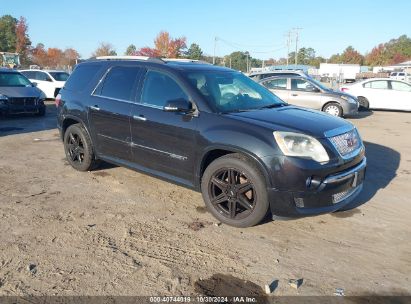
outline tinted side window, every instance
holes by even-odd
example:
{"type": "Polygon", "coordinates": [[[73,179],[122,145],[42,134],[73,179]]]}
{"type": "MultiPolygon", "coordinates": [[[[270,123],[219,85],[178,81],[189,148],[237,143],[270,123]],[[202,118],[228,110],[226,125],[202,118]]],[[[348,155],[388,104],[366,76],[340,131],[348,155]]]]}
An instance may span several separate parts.
{"type": "Polygon", "coordinates": [[[189,99],[188,97],[181,87],[169,76],[159,72],[155,71],[150,71],[146,74],[142,95],[142,103],[162,107],[169,101],[183,98],[187,100],[189,99]]]}
{"type": "Polygon", "coordinates": [[[133,94],[135,85],[137,78],[140,73],[142,69],[138,67],[132,67],[119,66],[111,68],[111,69],[106,76],[102,85],[101,90],[99,95],[106,97],[129,101],[135,100],[133,94]]]}
{"type": "Polygon", "coordinates": [[[77,66],[66,82],[64,88],[68,90],[75,91],[82,91],[93,79],[101,67],[101,65],[97,64],[91,64],[87,65],[81,65],[77,66]]]}
{"type": "Polygon", "coordinates": [[[38,80],[43,81],[47,81],[48,75],[46,73],[42,72],[36,72],[36,77],[34,77],[38,80]]]}
{"type": "Polygon", "coordinates": [[[287,87],[287,79],[285,78],[279,78],[281,79],[277,79],[269,80],[264,82],[264,86],[268,88],[269,89],[286,89],[287,87]]]}
{"type": "Polygon", "coordinates": [[[313,86],[307,81],[302,79],[291,79],[291,90],[311,91],[313,90],[313,86]]]}
{"type": "Polygon", "coordinates": [[[35,75],[37,73],[34,71],[23,71],[25,72],[20,72],[28,78],[31,79],[35,79],[35,75]]]}

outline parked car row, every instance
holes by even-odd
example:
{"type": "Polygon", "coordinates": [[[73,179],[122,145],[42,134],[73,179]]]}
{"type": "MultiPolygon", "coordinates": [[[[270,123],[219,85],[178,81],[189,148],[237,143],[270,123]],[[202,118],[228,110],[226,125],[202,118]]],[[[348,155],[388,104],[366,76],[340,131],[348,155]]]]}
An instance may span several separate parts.
{"type": "Polygon", "coordinates": [[[404,81],[389,79],[391,78],[375,78],[354,83],[350,85],[345,85],[340,88],[342,92],[351,94],[358,97],[359,102],[362,107],[366,109],[383,109],[396,110],[411,111],[411,84],[404,81]]]}
{"type": "Polygon", "coordinates": [[[44,100],[46,99],[46,95],[26,78],[26,77],[17,71],[10,69],[0,69],[0,114],[4,115],[11,114],[16,114],[29,113],[41,116],[45,115],[45,107],[44,100]]]}
{"type": "Polygon", "coordinates": [[[407,111],[411,111],[411,84],[405,81],[409,78],[405,72],[395,72],[391,73],[390,78],[374,78],[345,85],[336,91],[328,88],[313,78],[301,71],[296,71],[289,70],[285,71],[272,71],[253,73],[248,76],[263,85],[276,95],[288,103],[299,106],[323,111],[331,115],[343,117],[350,115],[354,115],[358,109],[383,109],[407,111]]]}
{"type": "Polygon", "coordinates": [[[25,70],[19,71],[11,69],[2,68],[0,71],[0,115],[17,114],[21,114],[25,113],[34,114],[41,116],[45,115],[45,107],[44,102],[46,98],[54,99],[65,83],[69,76],[69,74],[63,71],[51,70],[25,70]]]}

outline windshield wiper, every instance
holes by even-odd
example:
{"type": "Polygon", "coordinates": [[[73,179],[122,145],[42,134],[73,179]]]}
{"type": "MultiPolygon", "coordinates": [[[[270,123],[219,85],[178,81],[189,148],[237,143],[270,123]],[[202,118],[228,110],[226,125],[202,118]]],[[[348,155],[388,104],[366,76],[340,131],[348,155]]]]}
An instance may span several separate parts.
{"type": "Polygon", "coordinates": [[[268,109],[280,107],[286,106],[287,104],[280,103],[278,104],[274,104],[268,105],[258,108],[259,109],[268,109]]]}

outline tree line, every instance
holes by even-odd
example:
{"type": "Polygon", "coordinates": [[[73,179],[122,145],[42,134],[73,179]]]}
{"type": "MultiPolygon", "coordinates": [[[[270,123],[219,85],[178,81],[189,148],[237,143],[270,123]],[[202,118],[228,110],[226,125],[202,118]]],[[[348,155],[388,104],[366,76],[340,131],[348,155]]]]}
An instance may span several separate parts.
{"type": "MultiPolygon", "coordinates": [[[[248,51],[235,51],[228,55],[214,57],[204,54],[200,46],[193,42],[188,47],[186,37],[172,38],[168,32],[162,30],[153,41],[153,47],[147,46],[137,48],[135,44],[130,44],[126,49],[123,55],[134,55],[169,58],[185,58],[201,60],[230,67],[237,70],[247,71],[252,67],[260,67],[264,65],[286,65],[287,58],[262,60],[257,58],[253,58],[248,51]]],[[[44,67],[60,68],[74,65],[81,56],[74,48],[59,49],[54,47],[46,48],[41,42],[33,46],[29,36],[27,20],[23,17],[17,19],[9,15],[5,15],[0,18],[0,52],[16,52],[20,54],[20,59],[23,66],[35,64],[44,67]]],[[[316,51],[310,47],[303,47],[298,50],[297,55],[293,52],[288,54],[288,64],[294,64],[296,56],[298,63],[318,67],[322,62],[335,63],[347,63],[374,66],[380,66],[396,64],[411,59],[411,39],[404,34],[398,38],[377,45],[369,52],[363,55],[351,46],[347,47],[342,53],[338,53],[326,58],[316,55],[316,51]]],[[[92,54],[92,57],[118,55],[113,45],[107,42],[102,42],[92,54]]]]}

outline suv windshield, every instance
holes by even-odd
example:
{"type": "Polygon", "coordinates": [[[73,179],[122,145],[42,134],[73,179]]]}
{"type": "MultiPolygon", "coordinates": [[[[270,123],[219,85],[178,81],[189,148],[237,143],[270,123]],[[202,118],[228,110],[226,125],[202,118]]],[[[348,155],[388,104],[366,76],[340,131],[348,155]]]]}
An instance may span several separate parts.
{"type": "Polygon", "coordinates": [[[8,72],[4,73],[0,73],[0,86],[3,87],[21,87],[32,86],[31,82],[24,76],[19,73],[13,73],[8,72]]]}
{"type": "Polygon", "coordinates": [[[69,75],[68,73],[64,72],[49,72],[50,75],[57,81],[66,81],[68,79],[69,75]]]}
{"type": "Polygon", "coordinates": [[[237,72],[226,72],[204,71],[199,72],[188,72],[186,75],[194,87],[205,97],[209,104],[219,112],[223,113],[253,110],[281,106],[286,105],[283,101],[266,89],[241,73],[237,72]]]}

